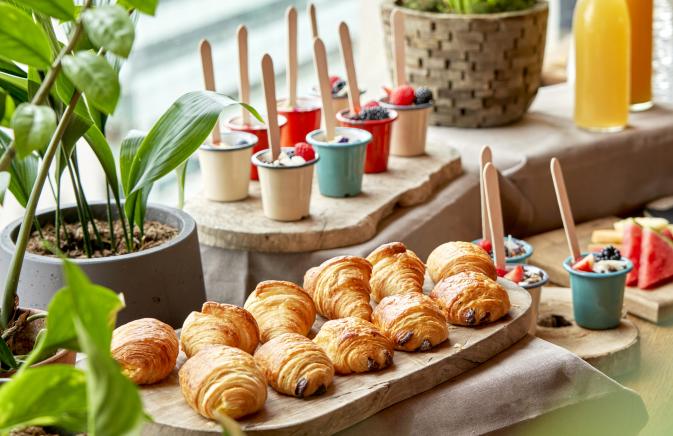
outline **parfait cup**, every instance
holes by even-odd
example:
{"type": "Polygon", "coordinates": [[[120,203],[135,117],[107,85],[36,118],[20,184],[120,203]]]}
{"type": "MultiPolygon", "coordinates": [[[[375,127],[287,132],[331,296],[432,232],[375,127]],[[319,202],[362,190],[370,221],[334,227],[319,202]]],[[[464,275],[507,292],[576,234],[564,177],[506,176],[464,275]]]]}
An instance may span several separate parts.
{"type": "MultiPolygon", "coordinates": [[[[537,273],[543,278],[535,283],[520,285],[518,285],[528,291],[532,300],[531,311],[532,309],[532,318],[528,333],[534,336],[536,334],[538,317],[539,315],[539,308],[541,297],[541,293],[543,286],[547,284],[549,280],[547,272],[537,267],[530,265],[523,265],[524,271],[537,273]]],[[[507,264],[506,267],[507,273],[521,264],[507,264]]]]}
{"type": "Polygon", "coordinates": [[[380,99],[380,104],[387,109],[396,111],[398,114],[398,118],[392,130],[390,150],[390,154],[395,156],[410,157],[419,156],[425,154],[425,150],[429,117],[432,107],[432,103],[418,104],[402,106],[388,103],[388,98],[380,99]]]}
{"type": "Polygon", "coordinates": [[[258,142],[258,138],[252,134],[244,132],[222,132],[221,137],[221,143],[217,145],[207,143],[202,145],[199,150],[199,159],[205,196],[210,200],[224,202],[241,201],[247,197],[250,179],[249,172],[249,163],[253,149],[258,142]]]}
{"type": "Polygon", "coordinates": [[[398,119],[398,113],[393,110],[389,110],[390,117],[382,120],[357,120],[351,119],[349,108],[337,113],[337,119],[342,127],[350,127],[365,130],[371,133],[372,139],[367,146],[364,170],[365,173],[378,173],[387,171],[393,123],[398,119]]]}
{"type": "Polygon", "coordinates": [[[297,107],[289,107],[286,100],[279,101],[278,106],[278,113],[287,119],[287,124],[281,131],[280,143],[281,147],[294,147],[297,143],[305,141],[306,135],[314,130],[320,128],[321,118],[321,107],[319,101],[313,98],[297,98],[297,107]]]}
{"type": "MultiPolygon", "coordinates": [[[[532,245],[525,241],[520,239],[512,238],[513,241],[520,244],[524,248],[525,252],[517,256],[506,257],[506,264],[527,264],[529,259],[534,253],[534,249],[532,245]]],[[[483,240],[477,239],[471,242],[478,245],[483,240]]],[[[505,237],[506,242],[510,237],[505,237]]],[[[489,254],[493,255],[493,253],[489,253],[489,254]]]]}

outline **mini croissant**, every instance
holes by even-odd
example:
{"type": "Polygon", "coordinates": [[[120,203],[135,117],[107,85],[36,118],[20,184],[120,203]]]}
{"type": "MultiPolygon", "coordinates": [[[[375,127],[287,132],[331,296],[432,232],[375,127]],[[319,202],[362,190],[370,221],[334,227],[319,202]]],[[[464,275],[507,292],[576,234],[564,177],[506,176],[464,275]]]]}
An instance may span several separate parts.
{"type": "Polygon", "coordinates": [[[370,321],[372,309],[369,303],[370,297],[370,281],[372,266],[366,259],[354,256],[339,256],[326,261],[319,266],[308,270],[304,279],[304,288],[312,298],[318,312],[327,319],[337,319],[351,316],[361,318],[370,321]]]}
{"type": "Polygon", "coordinates": [[[238,348],[250,354],[254,352],[259,342],[259,329],[253,316],[243,308],[234,305],[212,302],[207,302],[203,304],[201,312],[191,312],[184,322],[181,333],[181,341],[182,349],[189,358],[205,347],[216,345],[226,345],[238,348]]]}
{"type": "Polygon", "coordinates": [[[483,249],[475,244],[467,242],[456,241],[443,244],[434,249],[428,258],[427,263],[427,268],[434,283],[455,274],[462,272],[472,271],[481,273],[494,280],[498,279],[495,265],[489,254],[483,249]]]}
{"type": "Polygon", "coordinates": [[[342,374],[360,373],[384,369],[392,364],[394,352],[393,343],[385,336],[370,322],[356,317],[350,317],[328,321],[324,324],[314,339],[314,342],[323,348],[333,363],[337,373],[342,374]]]}
{"type": "Polygon", "coordinates": [[[366,258],[373,265],[372,276],[370,282],[373,299],[378,303],[386,296],[410,292],[422,293],[425,274],[425,265],[413,251],[407,249],[400,241],[381,245],[366,258]]]}
{"type": "Polygon", "coordinates": [[[306,337],[295,333],[285,333],[275,337],[260,347],[254,355],[255,360],[265,376],[270,386],[278,392],[300,398],[322,394],[331,385],[334,374],[334,366],[322,348],[306,337]]]}
{"type": "Polygon", "coordinates": [[[373,322],[395,345],[395,349],[405,351],[427,351],[446,340],[448,336],[448,326],[443,312],[431,298],[421,293],[412,293],[392,295],[383,299],[375,309],[372,316],[373,322]]]}
{"type": "Polygon", "coordinates": [[[129,322],[115,329],[113,333],[111,348],[112,357],[120,364],[123,373],[135,383],[139,385],[156,383],[167,377],[172,371],[175,366],[179,350],[178,338],[176,333],[172,327],[158,320],[150,318],[144,318],[129,322]]]}
{"type": "Polygon", "coordinates": [[[186,401],[196,412],[209,419],[217,419],[223,416],[227,416],[236,419],[258,411],[263,407],[267,397],[267,390],[265,378],[261,371],[257,366],[253,357],[239,349],[227,346],[213,346],[202,350],[185,362],[179,371],[179,381],[182,393],[186,401]]]}
{"type": "Polygon", "coordinates": [[[511,307],[507,292],[500,284],[481,273],[475,272],[463,272],[444,279],[439,282],[430,293],[430,297],[434,299],[444,311],[448,322],[455,325],[474,326],[495,321],[506,315],[511,307]]]}
{"type": "Polygon", "coordinates": [[[316,316],[316,310],[312,299],[305,291],[294,283],[283,281],[263,281],[257,285],[256,289],[250,294],[243,307],[252,314],[260,327],[261,341],[264,343],[277,336],[284,333],[296,333],[305,336],[309,333],[316,316]]]}

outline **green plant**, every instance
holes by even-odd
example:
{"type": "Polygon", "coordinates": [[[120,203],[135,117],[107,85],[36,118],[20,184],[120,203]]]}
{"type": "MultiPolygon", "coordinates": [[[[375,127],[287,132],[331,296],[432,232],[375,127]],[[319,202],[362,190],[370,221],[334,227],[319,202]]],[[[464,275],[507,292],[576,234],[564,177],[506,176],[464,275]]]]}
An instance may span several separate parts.
{"type": "Polygon", "coordinates": [[[455,13],[462,14],[479,14],[503,12],[523,10],[531,7],[535,4],[537,0],[397,0],[396,3],[401,6],[417,10],[429,12],[455,13]]]}

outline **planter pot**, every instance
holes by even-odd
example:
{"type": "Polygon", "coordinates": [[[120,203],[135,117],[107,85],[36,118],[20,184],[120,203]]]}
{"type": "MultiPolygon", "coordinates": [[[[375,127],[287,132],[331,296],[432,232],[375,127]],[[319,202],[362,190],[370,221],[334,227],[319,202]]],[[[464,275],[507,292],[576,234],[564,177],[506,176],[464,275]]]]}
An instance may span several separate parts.
{"type": "Polygon", "coordinates": [[[342,127],[349,127],[368,131],[372,135],[372,139],[367,146],[364,171],[366,173],[376,173],[385,172],[387,168],[390,151],[390,144],[391,140],[393,123],[397,120],[398,116],[397,112],[393,110],[389,110],[390,118],[379,120],[354,120],[350,118],[350,109],[345,109],[337,114],[337,120],[342,127]]]}
{"type": "Polygon", "coordinates": [[[284,129],[281,130],[280,145],[283,147],[293,147],[300,142],[304,142],[307,134],[320,127],[321,119],[321,107],[318,99],[306,98],[297,98],[297,107],[292,108],[288,108],[284,100],[278,103],[278,113],[287,119],[287,123],[284,129]]]}
{"type": "Polygon", "coordinates": [[[432,103],[405,106],[393,105],[389,103],[387,98],[383,98],[380,102],[383,107],[397,111],[398,118],[392,129],[392,134],[390,150],[390,154],[395,156],[410,157],[419,156],[425,154],[426,139],[429,120],[429,116],[432,110],[432,103]]]}
{"type": "MultiPolygon", "coordinates": [[[[416,11],[408,8],[400,8],[405,14],[406,71],[409,83],[415,87],[425,86],[431,89],[435,97],[430,123],[435,125],[465,127],[486,127],[504,125],[518,120],[524,115],[535,97],[540,84],[545,45],[548,9],[547,2],[540,1],[530,9],[515,12],[488,14],[447,14],[416,11]]],[[[388,64],[392,66],[390,12],[396,7],[393,0],[384,0],[381,7],[388,64]]]]}
{"type": "MultiPolygon", "coordinates": [[[[195,221],[183,211],[161,205],[149,205],[145,216],[148,221],[158,221],[178,229],[178,235],[162,245],[138,252],[111,257],[73,260],[88,276],[92,282],[124,294],[126,308],[119,313],[117,323],[122,324],[143,317],[155,318],[178,328],[191,311],[198,310],[206,299],[198,238],[195,221]]],[[[22,306],[46,309],[52,297],[63,285],[62,264],[57,258],[26,253],[18,288],[18,294],[22,306]]],[[[4,278],[15,249],[14,243],[22,220],[16,220],[8,225],[0,235],[0,272],[4,278]]],[[[106,211],[105,204],[97,203],[91,205],[93,216],[104,219],[106,211]]],[[[54,209],[38,213],[37,217],[41,224],[53,222],[54,209]]],[[[64,218],[69,222],[76,222],[76,207],[62,208],[64,218]]]]}
{"type": "Polygon", "coordinates": [[[202,182],[206,198],[215,201],[227,202],[243,200],[248,196],[248,189],[250,180],[249,165],[253,147],[257,144],[258,140],[255,135],[244,132],[223,132],[221,136],[221,145],[203,144],[199,151],[199,159],[202,175],[202,182]]]}

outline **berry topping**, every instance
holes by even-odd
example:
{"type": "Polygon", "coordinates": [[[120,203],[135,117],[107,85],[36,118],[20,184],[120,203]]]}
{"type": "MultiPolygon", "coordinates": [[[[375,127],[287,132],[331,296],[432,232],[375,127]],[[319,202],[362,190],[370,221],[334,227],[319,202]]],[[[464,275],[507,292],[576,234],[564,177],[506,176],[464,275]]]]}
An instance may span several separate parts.
{"type": "Polygon", "coordinates": [[[365,109],[376,107],[380,106],[379,105],[379,103],[375,101],[371,100],[363,105],[362,108],[365,109]]]}
{"type": "Polygon", "coordinates": [[[247,141],[243,139],[240,139],[235,142],[236,147],[237,146],[244,146],[248,144],[248,142],[247,141]]]}
{"type": "Polygon", "coordinates": [[[334,85],[338,82],[343,80],[340,76],[336,76],[329,76],[329,81],[331,86],[334,87],[334,85]]]}
{"type": "Polygon", "coordinates": [[[594,254],[590,254],[579,260],[572,266],[573,270],[588,272],[593,272],[594,258],[594,254]]]}
{"type": "Polygon", "coordinates": [[[345,89],[346,85],[346,81],[341,78],[338,76],[330,76],[329,80],[330,80],[331,91],[333,95],[337,95],[338,94],[343,90],[345,89]]]}
{"type": "Polygon", "coordinates": [[[593,254],[595,261],[610,260],[621,260],[621,255],[620,251],[613,246],[609,245],[605,247],[599,252],[593,254]]]}
{"type": "Polygon", "coordinates": [[[300,142],[295,145],[295,156],[301,156],[306,162],[311,161],[315,159],[315,153],[313,147],[309,144],[305,142],[300,142]]]}
{"type": "Polygon", "coordinates": [[[508,274],[507,273],[506,269],[498,268],[496,269],[497,273],[497,276],[500,277],[504,277],[508,274]]]}
{"type": "Polygon", "coordinates": [[[371,120],[381,120],[386,119],[390,117],[388,110],[380,106],[363,109],[359,114],[357,114],[352,116],[351,119],[360,121],[371,120]]]}
{"type": "Polygon", "coordinates": [[[505,278],[510,280],[515,283],[518,283],[524,280],[524,267],[521,265],[517,265],[516,267],[509,272],[504,276],[505,278]]]}
{"type": "Polygon", "coordinates": [[[478,242],[478,245],[482,248],[488,253],[491,253],[492,249],[492,244],[490,240],[482,239],[481,238],[478,242]]]}
{"type": "Polygon", "coordinates": [[[418,87],[415,92],[415,97],[414,104],[425,104],[431,102],[433,99],[433,93],[429,88],[425,87],[418,87]]]}
{"type": "Polygon", "coordinates": [[[389,100],[391,104],[401,106],[411,105],[414,104],[415,96],[414,88],[409,85],[404,85],[398,87],[393,90],[390,96],[389,100]]]}
{"type": "Polygon", "coordinates": [[[337,142],[340,143],[348,143],[349,141],[349,139],[348,138],[344,136],[341,136],[339,137],[337,142]]]}

